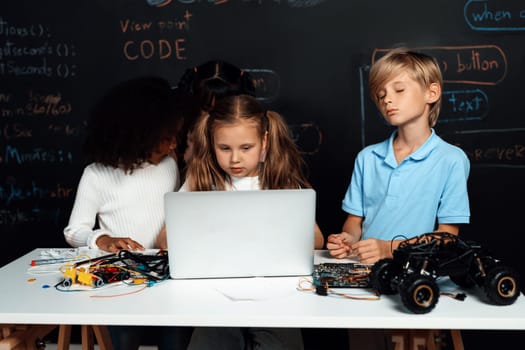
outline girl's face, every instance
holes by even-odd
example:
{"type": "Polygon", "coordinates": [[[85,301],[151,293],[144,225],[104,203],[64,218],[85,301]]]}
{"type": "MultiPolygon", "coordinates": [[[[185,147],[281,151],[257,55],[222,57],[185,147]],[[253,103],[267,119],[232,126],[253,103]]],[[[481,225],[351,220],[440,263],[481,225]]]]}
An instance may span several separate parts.
{"type": "Polygon", "coordinates": [[[150,157],[149,162],[153,164],[158,164],[167,156],[174,156],[176,147],[176,137],[167,137],[162,139],[158,146],[152,153],[150,157]]]}
{"type": "Polygon", "coordinates": [[[386,121],[393,126],[398,127],[414,123],[428,123],[430,103],[435,102],[437,98],[432,98],[436,95],[431,87],[427,88],[422,87],[420,83],[411,78],[405,71],[389,80],[385,84],[378,93],[378,106],[386,121]]]}
{"type": "Polygon", "coordinates": [[[266,148],[267,136],[261,138],[258,132],[256,125],[249,121],[243,120],[238,123],[231,125],[223,125],[215,126],[214,131],[214,143],[213,145],[216,157],[219,165],[226,173],[232,177],[250,177],[258,175],[258,165],[262,157],[261,156],[266,148]]]}

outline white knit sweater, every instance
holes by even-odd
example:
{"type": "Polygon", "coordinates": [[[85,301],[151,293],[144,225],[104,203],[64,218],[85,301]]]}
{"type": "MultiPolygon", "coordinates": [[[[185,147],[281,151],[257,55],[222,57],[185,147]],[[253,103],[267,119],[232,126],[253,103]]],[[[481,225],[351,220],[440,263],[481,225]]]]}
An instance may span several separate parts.
{"type": "Polygon", "coordinates": [[[180,179],[177,165],[173,158],[167,156],[158,165],[146,164],[141,168],[134,170],[132,174],[125,174],[123,170],[94,163],[85,168],[79,183],[74,204],[68,225],[64,230],[65,239],[73,247],[86,246],[93,248],[98,248],[95,243],[98,237],[105,234],[115,237],[129,237],[140,243],[146,248],[155,248],[156,237],[164,223],[164,194],[178,189],[180,179]],[[94,229],[97,218],[99,225],[99,229],[94,229]]]}

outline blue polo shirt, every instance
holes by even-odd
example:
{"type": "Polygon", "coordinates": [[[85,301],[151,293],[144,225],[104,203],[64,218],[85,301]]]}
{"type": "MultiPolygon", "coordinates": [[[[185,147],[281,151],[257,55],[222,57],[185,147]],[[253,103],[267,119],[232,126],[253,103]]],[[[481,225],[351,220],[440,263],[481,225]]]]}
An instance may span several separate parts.
{"type": "Polygon", "coordinates": [[[380,143],[365,147],[356,157],[351,182],[343,199],[342,209],[349,214],[364,217],[362,238],[376,238],[384,240],[390,240],[399,235],[409,238],[435,230],[437,223],[448,224],[460,224],[469,223],[470,214],[467,187],[470,164],[466,155],[460,148],[443,141],[432,128],[431,135],[426,142],[398,165],[393,150],[393,141],[397,131],[393,132],[390,138],[380,143]]]}

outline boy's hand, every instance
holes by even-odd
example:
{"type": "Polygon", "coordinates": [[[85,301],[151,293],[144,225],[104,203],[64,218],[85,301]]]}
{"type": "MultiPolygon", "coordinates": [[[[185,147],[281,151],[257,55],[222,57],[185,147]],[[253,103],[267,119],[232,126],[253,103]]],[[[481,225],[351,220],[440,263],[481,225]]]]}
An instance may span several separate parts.
{"type": "Polygon", "coordinates": [[[366,264],[372,264],[376,262],[381,259],[386,258],[392,257],[391,246],[391,242],[377,239],[373,238],[368,238],[370,239],[365,239],[352,244],[351,243],[351,247],[352,253],[356,255],[361,263],[366,264]]]}
{"type": "Polygon", "coordinates": [[[106,235],[102,235],[97,239],[96,243],[99,249],[114,253],[115,253],[121,250],[127,250],[134,251],[139,250],[143,251],[145,248],[139,243],[130,238],[126,237],[111,237],[106,235]]]}
{"type": "Polygon", "coordinates": [[[342,232],[338,234],[332,234],[328,236],[326,246],[331,256],[338,258],[345,258],[352,252],[351,245],[353,242],[352,236],[346,232],[342,232]]]}

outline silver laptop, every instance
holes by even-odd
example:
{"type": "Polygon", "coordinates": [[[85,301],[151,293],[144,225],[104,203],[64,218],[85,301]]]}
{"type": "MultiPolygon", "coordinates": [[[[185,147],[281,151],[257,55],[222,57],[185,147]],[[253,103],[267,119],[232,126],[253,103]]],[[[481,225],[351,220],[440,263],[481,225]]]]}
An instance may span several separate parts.
{"type": "Polygon", "coordinates": [[[217,278],[275,276],[290,276],[311,275],[313,271],[315,213],[316,203],[316,192],[311,189],[291,190],[179,192],[170,192],[165,195],[166,222],[170,276],[175,279],[188,278],[217,278]]]}

